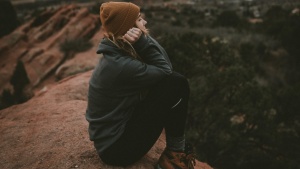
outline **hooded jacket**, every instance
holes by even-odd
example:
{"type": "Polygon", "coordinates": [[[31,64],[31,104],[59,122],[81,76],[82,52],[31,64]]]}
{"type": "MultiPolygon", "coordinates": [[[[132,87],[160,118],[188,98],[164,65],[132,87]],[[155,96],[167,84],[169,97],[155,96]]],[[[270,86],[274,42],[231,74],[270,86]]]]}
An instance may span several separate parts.
{"type": "Polygon", "coordinates": [[[154,39],[149,36],[142,35],[138,41],[133,46],[138,54],[143,59],[144,63],[133,58],[120,49],[107,39],[103,39],[99,45],[97,52],[99,54],[103,54],[103,58],[99,62],[94,71],[89,82],[88,103],[86,114],[86,118],[89,123],[89,132],[90,140],[94,142],[95,147],[100,154],[120,137],[124,131],[126,123],[130,118],[135,107],[142,99],[141,97],[141,92],[150,87],[166,76],[172,74],[172,66],[166,52],[154,39]]]}

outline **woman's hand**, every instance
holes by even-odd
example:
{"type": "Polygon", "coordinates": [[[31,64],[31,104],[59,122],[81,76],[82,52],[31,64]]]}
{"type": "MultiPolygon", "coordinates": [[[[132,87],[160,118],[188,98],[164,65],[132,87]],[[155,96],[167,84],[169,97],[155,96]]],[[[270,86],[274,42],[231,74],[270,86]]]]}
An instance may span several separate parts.
{"type": "Polygon", "coordinates": [[[132,44],[133,44],[139,39],[142,34],[142,31],[138,28],[134,28],[136,27],[132,28],[128,31],[127,32],[123,37],[123,38],[132,44]]]}

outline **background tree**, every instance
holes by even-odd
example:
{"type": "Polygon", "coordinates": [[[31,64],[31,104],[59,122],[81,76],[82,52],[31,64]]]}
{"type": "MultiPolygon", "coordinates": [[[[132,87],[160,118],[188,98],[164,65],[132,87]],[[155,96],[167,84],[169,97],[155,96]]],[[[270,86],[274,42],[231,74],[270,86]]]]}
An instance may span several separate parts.
{"type": "Polygon", "coordinates": [[[2,0],[4,1],[0,1],[0,38],[5,35],[9,34],[10,33],[16,28],[19,26],[19,23],[16,12],[13,7],[10,1],[11,0],[2,0]]]}

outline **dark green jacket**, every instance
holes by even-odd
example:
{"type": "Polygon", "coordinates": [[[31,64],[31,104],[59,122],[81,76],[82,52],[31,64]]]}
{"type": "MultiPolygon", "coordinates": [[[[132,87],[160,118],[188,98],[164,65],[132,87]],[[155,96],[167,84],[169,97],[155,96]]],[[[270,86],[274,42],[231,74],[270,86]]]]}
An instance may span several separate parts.
{"type": "Polygon", "coordinates": [[[144,63],[132,58],[122,50],[116,47],[113,43],[106,39],[103,39],[99,45],[97,53],[99,54],[103,53],[103,58],[100,60],[93,73],[89,83],[88,100],[88,105],[86,113],[86,118],[89,123],[89,132],[90,138],[95,144],[96,149],[100,153],[111,145],[120,137],[124,130],[124,126],[129,119],[135,107],[141,100],[141,92],[153,85],[166,76],[172,73],[172,67],[166,52],[154,39],[149,36],[142,35],[140,39],[133,45],[139,56],[143,59],[144,63]]]}

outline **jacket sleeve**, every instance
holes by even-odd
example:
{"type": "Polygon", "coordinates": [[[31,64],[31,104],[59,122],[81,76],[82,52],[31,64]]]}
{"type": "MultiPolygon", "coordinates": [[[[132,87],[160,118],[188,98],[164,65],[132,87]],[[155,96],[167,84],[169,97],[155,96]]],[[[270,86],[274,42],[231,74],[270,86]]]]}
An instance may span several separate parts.
{"type": "Polygon", "coordinates": [[[149,41],[147,37],[142,35],[140,39],[133,45],[139,55],[144,59],[145,63],[139,61],[131,58],[127,58],[127,60],[124,64],[121,73],[119,77],[123,79],[121,80],[126,84],[131,87],[136,88],[136,87],[141,88],[147,87],[154,84],[161,79],[166,76],[172,73],[172,70],[168,62],[163,55],[157,48],[156,46],[149,41]]]}
{"type": "Polygon", "coordinates": [[[145,62],[146,63],[151,65],[155,65],[159,67],[162,66],[162,68],[168,68],[172,73],[172,67],[170,62],[165,58],[169,56],[164,56],[164,55],[159,49],[157,45],[153,42],[149,36],[142,35],[140,38],[133,46],[139,55],[145,62]]]}

